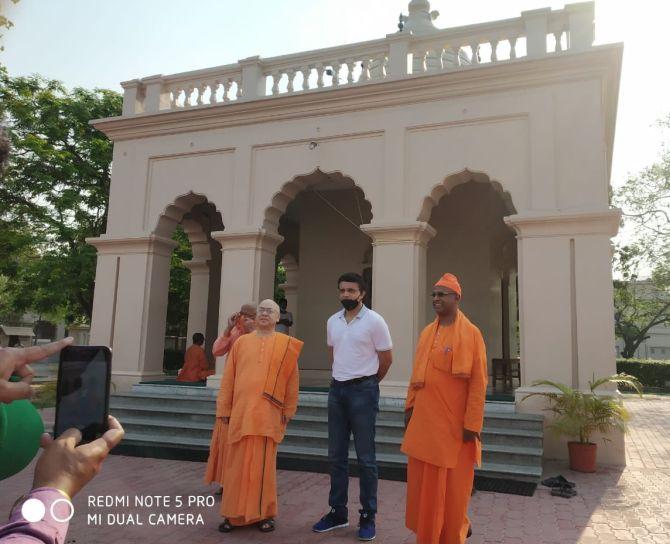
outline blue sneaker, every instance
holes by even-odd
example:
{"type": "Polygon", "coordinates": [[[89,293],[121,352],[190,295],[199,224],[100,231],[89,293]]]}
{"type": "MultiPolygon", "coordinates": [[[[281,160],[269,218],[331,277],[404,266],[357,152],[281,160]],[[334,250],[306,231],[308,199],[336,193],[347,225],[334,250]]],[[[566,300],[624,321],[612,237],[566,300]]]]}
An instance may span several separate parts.
{"type": "Polygon", "coordinates": [[[358,535],[359,540],[364,541],[370,541],[375,539],[376,535],[375,520],[373,516],[366,512],[361,511],[360,515],[358,535]]]}
{"type": "Polygon", "coordinates": [[[321,533],[328,532],[338,528],[349,527],[348,519],[337,515],[334,507],[329,513],[320,519],[321,520],[311,527],[314,532],[321,533]]]}

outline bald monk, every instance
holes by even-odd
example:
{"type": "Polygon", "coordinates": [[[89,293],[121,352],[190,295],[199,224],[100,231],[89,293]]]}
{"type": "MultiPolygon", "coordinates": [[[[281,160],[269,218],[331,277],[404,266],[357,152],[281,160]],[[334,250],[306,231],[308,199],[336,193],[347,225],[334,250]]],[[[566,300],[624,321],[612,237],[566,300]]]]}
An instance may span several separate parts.
{"type": "Polygon", "coordinates": [[[212,352],[215,357],[220,357],[226,355],[239,337],[254,330],[256,314],[256,304],[252,303],[247,303],[242,305],[240,312],[233,314],[229,319],[226,328],[215,341],[212,348],[212,352]]]}
{"type": "Polygon", "coordinates": [[[193,336],[193,344],[186,350],[184,358],[184,364],[177,377],[176,380],[182,382],[196,382],[206,380],[208,376],[213,375],[215,372],[209,369],[209,364],[203,346],[206,337],[201,333],[195,333],[193,336]]]}
{"type": "Polygon", "coordinates": [[[231,532],[234,527],[255,524],[263,532],[274,531],[277,512],[276,461],[277,446],[282,440],[289,420],[295,415],[299,392],[298,358],[304,343],[274,330],[280,316],[279,306],[273,300],[265,300],[258,305],[255,332],[238,338],[228,356],[217,402],[217,426],[228,425],[223,483],[224,491],[221,508],[222,522],[219,527],[220,532],[231,532]]]}
{"type": "MultiPolygon", "coordinates": [[[[213,344],[212,352],[215,357],[220,357],[228,354],[237,340],[244,335],[254,331],[257,307],[254,303],[247,303],[242,305],[240,311],[230,316],[226,328],[213,344]]],[[[210,447],[210,451],[204,481],[208,484],[215,482],[219,484],[219,489],[214,493],[218,495],[222,494],[223,478],[223,471],[225,464],[227,433],[228,425],[222,423],[217,419],[213,432],[210,447]]]]}
{"type": "Polygon", "coordinates": [[[406,430],[401,449],[408,457],[407,482],[406,526],[417,534],[417,544],[463,544],[468,535],[469,527],[467,511],[473,483],[475,463],[481,465],[481,446],[480,437],[483,421],[487,380],[487,363],[485,346],[481,333],[459,309],[461,288],[457,278],[451,274],[445,274],[435,285],[432,292],[432,302],[437,318],[423,330],[418,342],[406,404],[405,420],[406,430]]]}

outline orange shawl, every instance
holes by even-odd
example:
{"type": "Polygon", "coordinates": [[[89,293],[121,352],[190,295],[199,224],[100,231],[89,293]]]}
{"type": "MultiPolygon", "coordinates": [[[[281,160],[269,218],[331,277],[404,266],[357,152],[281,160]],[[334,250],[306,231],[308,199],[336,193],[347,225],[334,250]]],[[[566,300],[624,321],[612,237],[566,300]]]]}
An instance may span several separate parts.
{"type": "Polygon", "coordinates": [[[296,338],[285,335],[281,333],[275,333],[275,338],[271,360],[264,387],[263,396],[269,400],[278,407],[283,408],[288,381],[297,366],[297,362],[304,343],[296,338]]]}
{"type": "MultiPolygon", "coordinates": [[[[474,350],[477,345],[477,329],[459,309],[455,321],[453,353],[452,373],[455,377],[470,378],[474,356],[474,350]]],[[[436,318],[429,334],[417,347],[414,369],[411,377],[410,386],[415,389],[424,388],[427,363],[439,324],[439,318],[436,318]]]]}

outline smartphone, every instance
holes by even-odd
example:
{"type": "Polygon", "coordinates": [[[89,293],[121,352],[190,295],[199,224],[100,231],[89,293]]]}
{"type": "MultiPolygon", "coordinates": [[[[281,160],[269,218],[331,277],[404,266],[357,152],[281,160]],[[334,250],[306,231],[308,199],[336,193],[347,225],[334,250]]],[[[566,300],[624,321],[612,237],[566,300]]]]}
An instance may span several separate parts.
{"type": "Polygon", "coordinates": [[[82,442],[89,442],[101,436],[108,428],[108,412],[111,375],[111,350],[105,346],[67,346],[60,353],[56,397],[56,411],[53,437],[57,437],[69,428],[77,428],[82,434],[82,442]]]}

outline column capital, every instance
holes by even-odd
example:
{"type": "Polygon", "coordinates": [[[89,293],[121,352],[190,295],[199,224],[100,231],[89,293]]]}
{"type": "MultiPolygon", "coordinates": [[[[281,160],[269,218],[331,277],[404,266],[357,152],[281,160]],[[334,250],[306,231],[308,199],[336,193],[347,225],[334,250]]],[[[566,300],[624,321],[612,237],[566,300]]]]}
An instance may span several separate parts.
{"type": "Polygon", "coordinates": [[[408,222],[397,222],[379,222],[361,225],[360,228],[373,239],[373,246],[388,244],[413,244],[426,246],[429,240],[435,236],[436,230],[429,223],[416,221],[408,222]]]}
{"type": "Polygon", "coordinates": [[[617,208],[610,209],[562,211],[556,212],[530,212],[504,217],[505,223],[516,230],[517,238],[550,237],[560,237],[586,235],[605,235],[612,237],[617,234],[621,217],[621,210],[617,208]]]}
{"type": "Polygon", "coordinates": [[[183,261],[183,265],[191,271],[192,275],[196,274],[202,275],[209,274],[209,262],[202,260],[194,260],[196,259],[188,261],[183,261]]]}
{"type": "Polygon", "coordinates": [[[174,240],[153,234],[147,236],[129,237],[120,237],[105,235],[96,238],[86,238],[85,241],[96,248],[99,255],[143,254],[156,254],[166,256],[170,256],[172,252],[179,244],[174,240]]]}
{"type": "Polygon", "coordinates": [[[237,250],[247,250],[251,249],[255,250],[274,251],[283,242],[284,238],[277,234],[272,233],[263,228],[250,228],[231,231],[215,231],[211,233],[211,237],[215,240],[220,243],[222,251],[237,250]]]}

